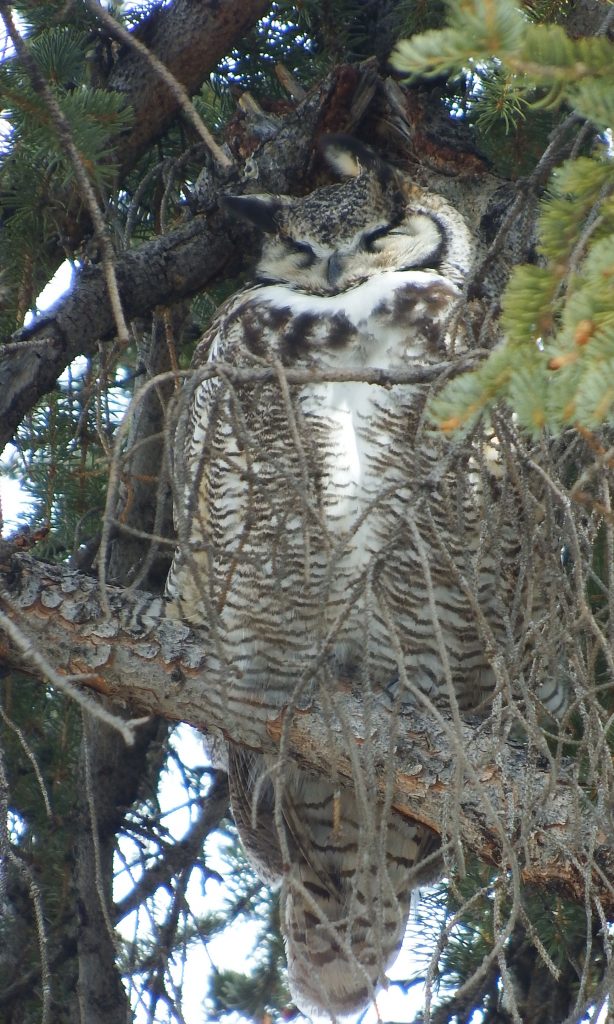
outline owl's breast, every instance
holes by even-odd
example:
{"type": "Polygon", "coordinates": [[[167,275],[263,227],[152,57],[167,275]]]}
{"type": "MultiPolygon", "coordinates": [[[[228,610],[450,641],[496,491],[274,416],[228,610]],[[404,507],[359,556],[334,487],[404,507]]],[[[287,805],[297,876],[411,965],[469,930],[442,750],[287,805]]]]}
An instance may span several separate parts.
{"type": "Polygon", "coordinates": [[[328,650],[347,666],[358,664],[365,643],[373,654],[372,670],[378,679],[390,679],[396,664],[384,615],[373,611],[371,596],[374,586],[392,610],[401,603],[400,593],[410,570],[404,524],[406,510],[436,455],[431,442],[416,441],[428,388],[421,384],[376,386],[359,379],[365,369],[395,370],[446,359],[448,343],[445,332],[460,292],[437,273],[390,271],[335,296],[309,295],[277,284],[253,288],[239,296],[227,310],[211,355],[241,367],[274,366],[275,378],[232,385],[203,383],[192,404],[195,417],[189,471],[197,522],[192,527],[193,568],[198,570],[209,619],[217,619],[225,660],[240,669],[244,686],[278,686],[281,695],[328,650]],[[331,370],[331,381],[282,382],[283,370],[331,370]],[[335,381],[335,370],[353,374],[355,379],[335,381]]]}
{"type": "Polygon", "coordinates": [[[348,291],[331,296],[309,295],[280,285],[264,287],[253,299],[276,321],[272,336],[276,356],[288,367],[302,366],[356,371],[356,380],[308,384],[298,392],[298,409],[304,425],[303,435],[312,437],[321,457],[325,511],[338,536],[354,534],[353,557],[363,561],[375,545],[368,509],[385,487],[398,485],[400,449],[410,447],[426,394],[425,386],[401,385],[382,388],[359,380],[362,369],[395,370],[446,359],[449,343],[446,333],[452,307],[459,301],[459,289],[436,273],[415,271],[381,273],[348,291]]]}
{"type": "Polygon", "coordinates": [[[333,295],[307,294],[283,285],[270,285],[251,290],[237,314],[241,318],[243,343],[249,354],[265,361],[273,359],[288,367],[355,371],[357,380],[311,383],[297,390],[297,408],[303,423],[302,436],[310,437],[319,454],[328,511],[335,519],[337,528],[348,527],[347,516],[355,518],[358,505],[372,499],[376,488],[381,486],[382,452],[387,453],[404,432],[407,441],[422,408],[426,389],[421,386],[400,385],[384,389],[359,380],[362,369],[395,370],[446,359],[450,342],[446,332],[451,310],[461,295],[452,283],[434,272],[410,271],[380,273],[349,290],[333,295]],[[379,465],[376,472],[372,463],[375,454],[379,465]]]}
{"type": "Polygon", "coordinates": [[[269,338],[276,355],[287,365],[324,359],[329,365],[389,368],[405,364],[407,360],[436,361],[445,358],[447,343],[444,327],[452,307],[459,300],[460,292],[450,281],[433,272],[411,271],[389,271],[375,276],[349,290],[333,295],[318,295],[301,292],[283,285],[264,286],[247,293],[245,306],[241,309],[246,343],[250,347],[250,339],[257,339],[260,356],[264,354],[263,338],[269,338]]]}

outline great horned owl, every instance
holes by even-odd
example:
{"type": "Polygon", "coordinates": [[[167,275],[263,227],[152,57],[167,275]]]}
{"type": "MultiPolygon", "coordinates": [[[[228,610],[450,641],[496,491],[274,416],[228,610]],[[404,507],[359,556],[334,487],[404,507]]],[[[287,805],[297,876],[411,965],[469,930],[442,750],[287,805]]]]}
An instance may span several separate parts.
{"type": "MultiPolygon", "coordinates": [[[[229,679],[229,692],[265,694],[271,712],[317,693],[333,715],[341,680],[372,699],[383,689],[401,687],[408,699],[443,697],[474,708],[496,685],[486,653],[485,628],[497,637],[514,632],[503,614],[492,621],[491,610],[510,604],[505,569],[519,553],[518,525],[510,532],[502,483],[494,501],[478,447],[454,460],[424,418],[427,384],[375,385],[359,380],[365,370],[401,371],[449,360],[463,349],[461,288],[472,263],[472,236],[462,217],[447,201],[418,187],[355,141],[334,137],[324,143],[325,158],[344,179],[301,198],[261,195],[228,198],[229,204],[265,234],[255,284],[230,299],[196,349],[194,368],[218,360],[246,370],[245,382],[231,384],[224,375],[196,384],[184,424],[185,458],[180,462],[183,505],[177,514],[180,544],[167,585],[175,615],[210,629],[213,668],[229,679]],[[324,366],[332,381],[288,382],[288,370],[318,371],[324,366]],[[485,533],[482,522],[487,504],[491,529],[485,533]]],[[[233,812],[246,850],[263,879],[282,882],[282,919],[292,994],[301,1009],[341,1016],[366,1005],[402,943],[413,887],[437,872],[437,838],[426,828],[384,811],[376,796],[366,746],[355,754],[362,775],[354,791],[287,766],[231,746],[228,762],[233,812]]]]}

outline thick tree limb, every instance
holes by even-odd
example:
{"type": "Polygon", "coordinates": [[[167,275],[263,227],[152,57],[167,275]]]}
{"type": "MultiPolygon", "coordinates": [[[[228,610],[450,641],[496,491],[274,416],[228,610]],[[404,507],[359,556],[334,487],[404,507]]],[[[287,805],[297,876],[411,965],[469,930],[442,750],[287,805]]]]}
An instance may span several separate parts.
{"type": "MultiPolygon", "coordinates": [[[[182,623],[163,619],[163,601],[142,593],[108,589],[111,618],[103,619],[97,582],[60,566],[44,565],[25,555],[12,555],[9,545],[0,554],[0,594],[6,613],[42,647],[61,673],[89,672],[89,688],[146,712],[189,723],[202,730],[218,729],[238,744],[275,754],[281,750],[307,770],[328,775],[335,770],[341,780],[352,784],[352,765],[347,742],[348,728],[359,748],[366,744],[384,785],[392,753],[395,765],[393,805],[398,812],[446,834],[453,816],[455,832],[480,858],[506,869],[519,869],[525,882],[555,890],[576,901],[599,900],[606,916],[614,914],[614,843],[604,821],[599,821],[589,795],[580,789],[571,764],[553,772],[553,763],[522,746],[507,742],[479,723],[452,720],[450,714],[421,708],[403,709],[397,728],[395,714],[383,705],[374,709],[366,736],[363,704],[352,693],[340,691],[335,697],[342,717],[326,715],[315,700],[288,716],[253,695],[248,703],[230,674],[221,679],[209,670],[206,636],[182,623]],[[393,732],[397,738],[393,752],[389,742],[393,732]]],[[[10,667],[28,668],[27,660],[7,637],[0,637],[0,658],[10,667]]]]}
{"type": "MultiPolygon", "coordinates": [[[[191,96],[195,94],[218,63],[270,7],[270,0],[242,0],[241,4],[232,0],[174,0],[169,6],[157,9],[139,26],[135,34],[166,67],[191,96]]],[[[134,120],[129,135],[121,142],[121,173],[125,174],[170,124],[179,107],[178,99],[147,61],[128,47],[123,46],[106,82],[106,87],[123,95],[134,112],[134,120]]]]}
{"type": "MultiPolygon", "coordinates": [[[[191,96],[198,92],[218,63],[269,8],[270,0],[247,0],[239,4],[229,0],[175,0],[170,5],[157,7],[134,31],[135,38],[148,49],[155,61],[164,65],[176,80],[180,91],[191,96]]],[[[92,85],[120,94],[133,114],[130,130],[108,139],[107,149],[119,162],[115,185],[121,187],[127,175],[177,116],[180,104],[178,97],[146,58],[129,45],[111,46],[111,38],[106,38],[100,46],[101,59],[92,61],[92,85]],[[112,65],[107,66],[112,53],[112,65]]],[[[45,274],[50,266],[55,270],[66,257],[68,247],[76,251],[93,230],[90,215],[84,208],[82,190],[75,191],[74,186],[64,192],[56,182],[52,206],[56,212],[53,234],[45,239],[45,274]]],[[[35,296],[49,278],[41,279],[41,268],[35,268],[33,284],[35,296]]],[[[10,191],[3,217],[8,217],[13,209],[10,191]]]]}
{"type": "MultiPolygon", "coordinates": [[[[53,388],[64,369],[79,355],[90,355],[96,352],[98,341],[114,336],[115,326],[102,268],[95,266],[83,271],[69,294],[22,335],[24,342],[5,351],[0,362],[0,448],[9,440],[24,416],[42,396],[53,388]]],[[[205,217],[198,217],[170,234],[160,237],[136,250],[126,252],[116,259],[116,272],[123,309],[127,318],[146,315],[157,305],[170,304],[198,291],[228,259],[237,233],[237,225],[228,225],[227,234],[217,234],[205,217]]]]}
{"type": "MultiPolygon", "coordinates": [[[[201,209],[206,210],[176,229],[137,248],[117,254],[115,268],[121,301],[126,319],[147,316],[155,307],[176,303],[201,291],[234,260],[239,270],[238,252],[248,256],[252,236],[217,202],[220,193],[243,188],[242,184],[212,170],[198,199],[201,209]]],[[[69,294],[17,336],[18,343],[9,347],[0,358],[0,449],[8,442],[27,411],[52,388],[63,371],[77,356],[94,354],[99,341],[114,337],[115,326],[101,266],[86,267],[77,276],[69,294]]],[[[262,146],[250,173],[263,191],[282,192],[296,188],[309,166],[323,111],[329,109],[334,95],[360,95],[373,79],[373,71],[341,68],[332,73],[318,89],[312,91],[299,109],[280,126],[276,136],[262,146]]],[[[352,102],[345,111],[346,127],[352,126],[352,102]]]]}

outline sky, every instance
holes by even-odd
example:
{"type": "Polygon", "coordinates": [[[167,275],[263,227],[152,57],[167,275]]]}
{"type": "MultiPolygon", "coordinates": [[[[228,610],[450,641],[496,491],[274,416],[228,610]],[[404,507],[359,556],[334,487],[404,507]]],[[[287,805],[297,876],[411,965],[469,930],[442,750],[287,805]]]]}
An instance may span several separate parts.
{"type": "MultiPolygon", "coordinates": [[[[18,481],[12,479],[7,475],[6,468],[7,460],[15,458],[15,447],[10,443],[0,455],[0,504],[3,526],[2,535],[6,537],[10,535],[28,519],[28,501],[18,481]]],[[[53,305],[70,286],[73,272],[71,264],[66,260],[58,270],[52,279],[41,293],[37,302],[37,309],[40,313],[53,305]]],[[[26,323],[31,319],[33,314],[27,314],[26,323]]]]}

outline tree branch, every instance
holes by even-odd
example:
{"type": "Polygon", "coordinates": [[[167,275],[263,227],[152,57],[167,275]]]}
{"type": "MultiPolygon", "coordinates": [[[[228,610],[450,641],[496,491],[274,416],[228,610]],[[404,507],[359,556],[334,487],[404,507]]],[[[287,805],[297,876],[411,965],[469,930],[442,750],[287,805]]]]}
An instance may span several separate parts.
{"type": "MultiPolygon", "coordinates": [[[[157,9],[132,33],[168,70],[183,87],[188,95],[194,95],[218,63],[270,7],[270,0],[243,0],[239,5],[233,0],[173,0],[172,4],[157,9]]],[[[146,58],[124,44],[105,84],[108,89],[122,94],[134,112],[133,126],[121,143],[121,175],[125,174],[169,126],[180,106],[179,99],[146,58]]]]}
{"type": "MultiPolygon", "coordinates": [[[[201,291],[235,259],[239,271],[238,253],[248,253],[253,247],[246,243],[246,230],[224,207],[218,206],[219,194],[231,188],[227,172],[212,167],[198,195],[199,213],[177,229],[115,257],[115,269],[122,306],[126,319],[147,316],[155,307],[176,303],[201,291]]],[[[44,394],[51,390],[64,369],[79,355],[91,355],[97,351],[98,342],[115,336],[115,322],[108,300],[103,267],[94,264],[79,271],[69,294],[16,336],[15,342],[4,347],[0,359],[0,449],[9,441],[24,416],[44,394]]],[[[318,89],[313,90],[297,110],[282,123],[274,138],[261,146],[249,174],[250,182],[255,175],[262,191],[285,192],[303,179],[311,161],[314,143],[324,110],[331,106],[331,97],[348,91],[348,69],[343,67],[332,72],[318,89]]],[[[373,70],[351,70],[351,96],[361,91],[360,83],[373,78],[373,70]]],[[[245,185],[234,179],[232,189],[241,191],[245,185]]],[[[346,113],[351,124],[351,103],[346,113]]]]}
{"type": "Polygon", "coordinates": [[[140,906],[160,888],[167,885],[182,870],[188,868],[201,858],[205,839],[219,827],[221,819],[227,814],[229,806],[229,794],[227,776],[222,772],[217,772],[214,777],[212,786],[204,798],[199,814],[183,837],[165,848],[163,855],[152,866],[145,871],[134,887],[123,899],[116,903],[114,917],[117,923],[140,906]]]}
{"type": "MultiPolygon", "coordinates": [[[[82,270],[70,294],[21,333],[19,343],[5,347],[0,364],[0,448],[9,440],[24,416],[42,396],[53,388],[64,369],[79,355],[92,355],[97,351],[97,342],[114,336],[115,323],[107,295],[104,273],[99,265],[82,270]]],[[[162,236],[136,250],[128,251],[115,258],[115,265],[121,301],[127,319],[149,314],[156,305],[171,304],[200,290],[227,261],[238,233],[237,225],[228,224],[226,234],[217,234],[222,213],[212,222],[200,216],[168,235],[162,236]]]]}
{"type": "MultiPolygon", "coordinates": [[[[227,0],[174,0],[170,4],[156,8],[130,33],[133,43],[110,46],[113,35],[104,37],[94,52],[91,69],[92,82],[97,88],[120,94],[133,115],[130,129],[107,139],[108,160],[119,159],[116,182],[118,188],[125,184],[126,177],[139,160],[164,133],[177,116],[180,106],[178,95],[194,96],[220,61],[269,8],[271,0],[245,0],[240,4],[227,0]],[[159,69],[162,64],[167,70],[167,80],[160,76],[159,69]],[[134,50],[147,46],[148,56],[134,50]],[[173,88],[168,83],[172,78],[176,82],[173,88]]],[[[44,275],[57,268],[67,255],[67,248],[77,251],[92,229],[91,213],[83,205],[84,189],[64,188],[57,182],[53,184],[54,232],[45,236],[44,275]]],[[[49,279],[41,280],[43,265],[34,267],[32,299],[49,279]]],[[[2,219],[11,215],[13,198],[10,186],[2,219]]]]}
{"type": "MultiPolygon", "coordinates": [[[[614,913],[614,843],[586,793],[579,787],[572,763],[559,765],[555,773],[551,762],[527,746],[512,744],[483,722],[453,721],[450,713],[425,707],[402,708],[397,727],[395,715],[383,702],[374,708],[366,731],[363,702],[342,687],[330,699],[342,709],[342,715],[326,715],[316,699],[291,714],[267,703],[266,693],[247,698],[230,673],[221,678],[210,670],[206,634],[163,617],[164,602],[147,594],[107,588],[111,618],[102,617],[98,582],[62,567],[42,564],[4,544],[0,552],[0,596],[9,616],[46,650],[60,672],[90,674],[86,686],[114,700],[126,702],[143,711],[190,724],[203,730],[218,729],[235,743],[273,754],[281,750],[304,769],[330,777],[332,771],[352,786],[352,762],[347,742],[347,724],[357,747],[367,745],[384,789],[389,766],[391,729],[396,728],[393,805],[396,811],[446,835],[452,817],[462,841],[482,859],[505,870],[519,871],[524,882],[553,889],[577,902],[598,901],[607,917],[614,913]]],[[[24,656],[7,636],[0,641],[0,658],[10,667],[25,669],[24,656]]]]}

